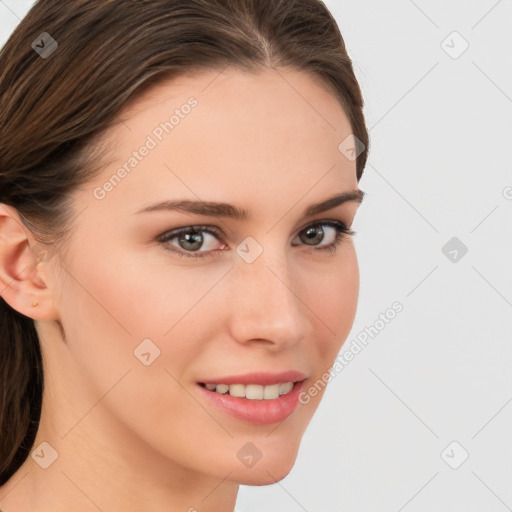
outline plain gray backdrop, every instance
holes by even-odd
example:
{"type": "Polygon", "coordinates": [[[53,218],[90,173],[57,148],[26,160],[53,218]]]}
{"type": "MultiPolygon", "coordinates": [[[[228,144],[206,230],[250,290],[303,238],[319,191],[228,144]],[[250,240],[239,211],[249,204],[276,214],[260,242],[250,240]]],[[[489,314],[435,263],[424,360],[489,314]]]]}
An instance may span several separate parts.
{"type": "MultiPolygon", "coordinates": [[[[354,224],[361,279],[360,298],[353,328],[342,350],[348,350],[356,336],[368,336],[367,344],[329,383],[325,397],[305,434],[295,466],[287,478],[269,487],[241,487],[237,507],[244,512],[303,512],[429,511],[502,512],[512,508],[512,314],[512,0],[327,0],[327,4],[339,24],[365,98],[365,113],[371,137],[370,158],[359,187],[367,193],[354,224]],[[377,320],[398,300],[404,309],[383,327],[377,320]]],[[[33,2],[23,0],[0,0],[0,46],[4,43],[33,2]]]]}

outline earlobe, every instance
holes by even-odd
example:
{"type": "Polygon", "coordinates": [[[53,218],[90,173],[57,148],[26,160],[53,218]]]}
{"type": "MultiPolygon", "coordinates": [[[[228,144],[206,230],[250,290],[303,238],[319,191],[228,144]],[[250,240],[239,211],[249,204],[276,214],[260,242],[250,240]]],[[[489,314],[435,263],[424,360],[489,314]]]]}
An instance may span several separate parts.
{"type": "Polygon", "coordinates": [[[20,313],[35,320],[48,320],[57,318],[52,296],[50,290],[38,270],[39,262],[37,257],[31,249],[31,245],[37,244],[27,227],[23,224],[17,211],[8,205],[0,204],[0,295],[11,307],[20,313]]]}

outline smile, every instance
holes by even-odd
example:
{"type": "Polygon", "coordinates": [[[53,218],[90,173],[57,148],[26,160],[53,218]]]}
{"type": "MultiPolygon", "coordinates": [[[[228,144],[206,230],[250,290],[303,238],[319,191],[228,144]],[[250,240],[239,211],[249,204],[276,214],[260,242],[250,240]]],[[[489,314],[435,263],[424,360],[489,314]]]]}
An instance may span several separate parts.
{"type": "Polygon", "coordinates": [[[299,404],[298,398],[307,375],[297,371],[285,371],[278,373],[250,373],[245,375],[217,377],[207,381],[197,382],[200,393],[208,406],[243,422],[257,425],[270,424],[283,421],[295,411],[299,404]]]}
{"type": "Polygon", "coordinates": [[[244,398],[251,400],[272,400],[287,394],[292,390],[294,383],[292,382],[285,382],[271,385],[247,384],[248,385],[240,384],[200,384],[210,391],[213,391],[220,394],[228,394],[233,397],[244,398]]]}

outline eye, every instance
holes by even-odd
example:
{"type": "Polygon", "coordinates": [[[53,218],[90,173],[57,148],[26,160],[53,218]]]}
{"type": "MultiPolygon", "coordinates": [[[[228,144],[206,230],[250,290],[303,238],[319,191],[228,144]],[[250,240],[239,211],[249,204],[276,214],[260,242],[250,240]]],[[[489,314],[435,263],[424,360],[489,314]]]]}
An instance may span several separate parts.
{"type": "Polygon", "coordinates": [[[304,243],[313,247],[317,250],[327,250],[333,253],[336,251],[337,246],[341,243],[342,239],[355,235],[355,232],[350,229],[344,224],[338,221],[321,221],[311,225],[299,232],[297,238],[304,243]],[[328,243],[321,244],[326,238],[328,243]]]}
{"type": "MultiPolygon", "coordinates": [[[[158,241],[164,244],[164,247],[172,252],[176,252],[180,257],[191,257],[193,258],[204,257],[204,253],[212,252],[215,248],[215,239],[223,236],[222,230],[213,226],[192,226],[183,228],[164,233],[158,237],[158,241]],[[177,245],[170,242],[176,239],[177,245]],[[207,247],[203,252],[198,249],[207,247]]],[[[223,243],[221,246],[226,247],[223,243]]]]}
{"type": "MultiPolygon", "coordinates": [[[[202,258],[208,256],[213,256],[216,251],[226,249],[227,245],[219,241],[223,236],[223,231],[214,226],[191,226],[166,232],[157,237],[157,241],[164,245],[165,249],[177,254],[178,256],[188,258],[202,258]]],[[[295,246],[302,244],[311,247],[316,251],[327,250],[334,252],[343,239],[356,234],[344,224],[338,221],[319,221],[301,230],[291,244],[295,246]],[[298,239],[298,243],[294,241],[298,239]]]]}

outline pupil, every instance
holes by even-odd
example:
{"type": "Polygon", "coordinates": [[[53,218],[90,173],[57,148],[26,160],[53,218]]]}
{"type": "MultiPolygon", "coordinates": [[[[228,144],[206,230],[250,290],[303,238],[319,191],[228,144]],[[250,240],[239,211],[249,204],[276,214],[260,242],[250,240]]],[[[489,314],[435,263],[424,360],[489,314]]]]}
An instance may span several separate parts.
{"type": "Polygon", "coordinates": [[[321,242],[323,238],[324,234],[323,230],[319,227],[311,227],[305,232],[307,240],[311,241],[315,239],[316,238],[318,238],[317,242],[321,242]]]}
{"type": "Polygon", "coordinates": [[[186,233],[180,238],[180,242],[184,241],[185,243],[195,245],[192,247],[183,247],[184,249],[189,250],[196,250],[200,248],[202,244],[202,235],[198,233],[186,233]]]}

